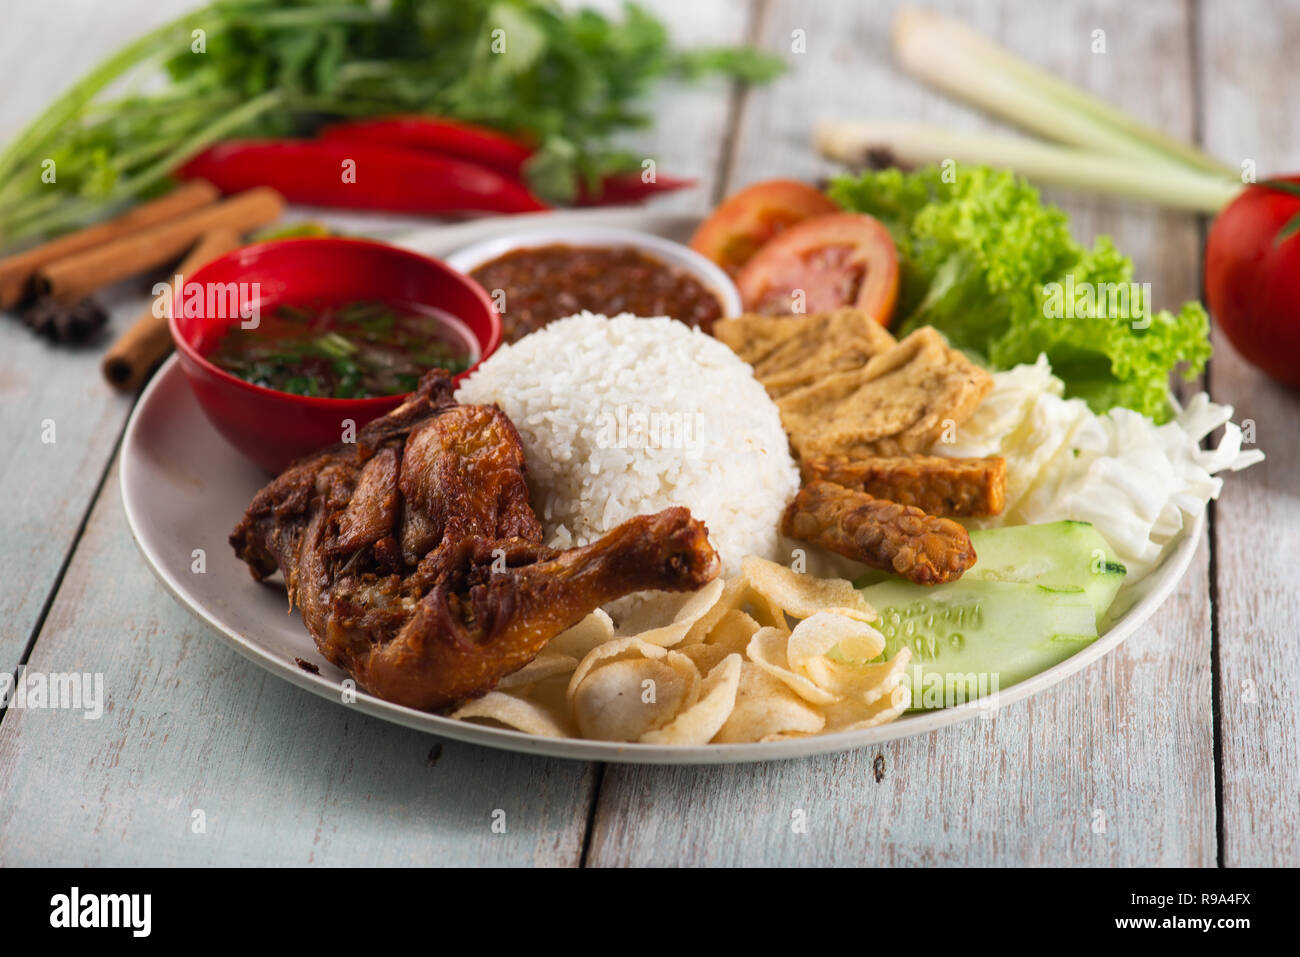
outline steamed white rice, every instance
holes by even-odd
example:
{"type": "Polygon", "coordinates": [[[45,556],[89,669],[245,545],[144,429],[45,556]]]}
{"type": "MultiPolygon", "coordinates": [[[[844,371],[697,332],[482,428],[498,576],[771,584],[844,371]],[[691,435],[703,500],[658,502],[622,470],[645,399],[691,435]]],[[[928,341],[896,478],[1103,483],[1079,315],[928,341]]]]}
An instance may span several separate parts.
{"type": "MultiPolygon", "coordinates": [[[[591,543],[628,518],[682,505],[706,523],[727,575],[736,575],[746,554],[781,561],[780,514],[798,490],[799,478],[776,407],[745,363],[713,337],[668,318],[613,317],[584,313],[558,321],[495,353],[461,385],[456,398],[465,403],[497,403],[514,422],[524,444],[533,503],[552,547],[565,548],[591,543]]],[[[672,607],[670,601],[643,599],[619,605],[625,628],[641,624],[672,607]]]]}

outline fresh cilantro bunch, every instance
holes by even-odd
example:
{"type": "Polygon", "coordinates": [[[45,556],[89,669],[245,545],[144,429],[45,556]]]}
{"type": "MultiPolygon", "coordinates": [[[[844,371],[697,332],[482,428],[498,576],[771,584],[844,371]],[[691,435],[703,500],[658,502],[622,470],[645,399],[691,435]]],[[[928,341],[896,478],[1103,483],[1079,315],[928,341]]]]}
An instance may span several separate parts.
{"type": "Polygon", "coordinates": [[[1179,365],[1188,379],[1200,372],[1210,355],[1207,314],[1199,303],[1187,303],[1177,312],[1151,312],[1140,285],[1124,309],[1112,310],[1106,294],[1065,304],[1063,290],[1107,289],[1111,283],[1129,288],[1134,279],[1132,261],[1118,252],[1108,237],[1099,237],[1091,250],[1072,239],[1064,212],[1042,202],[1037,191],[1012,172],[961,165],[947,172],[932,166],[908,174],[895,169],[835,178],[828,194],[844,208],[873,215],[890,230],[900,253],[900,294],[896,313],[902,334],[929,324],[945,334],[951,343],[1000,370],[1047,355],[1054,373],[1065,382],[1068,394],[1081,397],[1099,414],[1115,406],[1129,407],[1162,423],[1171,416],[1168,376],[1179,365]]]}
{"type": "Polygon", "coordinates": [[[749,49],[676,51],[663,24],[632,3],[617,20],[590,10],[570,10],[551,0],[219,0],[143,36],[92,70],[0,153],[0,246],[28,233],[53,231],[101,215],[115,203],[160,189],[173,169],[213,142],[230,137],[306,135],[327,119],[418,112],[478,123],[525,137],[539,148],[527,172],[534,189],[553,201],[572,199],[583,179],[593,184],[609,172],[635,168],[638,160],[612,145],[619,134],[651,123],[643,98],[655,82],[673,75],[689,79],[713,72],[747,82],[763,82],[781,72],[781,60],[749,49]],[[112,98],[105,95],[122,76],[162,66],[169,82],[159,90],[112,98]],[[52,186],[41,181],[41,161],[55,158],[58,181],[52,186]]]}

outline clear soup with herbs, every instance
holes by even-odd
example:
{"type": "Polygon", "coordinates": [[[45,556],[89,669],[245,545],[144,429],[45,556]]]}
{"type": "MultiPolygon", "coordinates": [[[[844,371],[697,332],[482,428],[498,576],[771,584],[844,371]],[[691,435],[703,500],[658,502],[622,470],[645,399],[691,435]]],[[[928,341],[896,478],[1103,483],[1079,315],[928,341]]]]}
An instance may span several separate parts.
{"type": "Polygon", "coordinates": [[[305,305],[278,305],[253,328],[229,327],[206,358],[221,369],[256,385],[296,395],[346,399],[360,399],[412,392],[421,376],[431,368],[443,368],[454,374],[467,370],[478,358],[477,342],[464,324],[449,315],[426,305],[401,301],[359,301],[333,306],[305,305]]]}

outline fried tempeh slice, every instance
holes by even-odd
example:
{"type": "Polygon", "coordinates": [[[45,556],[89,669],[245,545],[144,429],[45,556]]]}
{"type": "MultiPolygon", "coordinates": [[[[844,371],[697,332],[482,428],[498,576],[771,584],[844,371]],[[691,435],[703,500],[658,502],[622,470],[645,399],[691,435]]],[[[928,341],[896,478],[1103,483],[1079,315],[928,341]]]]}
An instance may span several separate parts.
{"type": "Polygon", "coordinates": [[[999,514],[1005,505],[1006,470],[1005,461],[1002,457],[974,458],[947,458],[939,456],[914,456],[910,457],[877,457],[849,460],[818,459],[803,463],[803,477],[806,482],[821,480],[832,482],[874,497],[916,507],[935,515],[958,516],[989,516],[999,514]]]}
{"type": "Polygon", "coordinates": [[[874,568],[890,571],[921,585],[939,584],[959,578],[977,559],[966,529],[952,520],[929,515],[917,508],[883,500],[826,481],[815,481],[802,488],[783,514],[782,530],[785,535],[823,547],[874,568]]]}
{"type": "Polygon", "coordinates": [[[873,357],[861,369],[824,376],[816,383],[796,390],[776,400],[793,447],[802,459],[901,456],[924,452],[938,441],[946,426],[964,423],[993,386],[993,377],[947,344],[943,336],[929,326],[917,330],[889,350],[873,357]]]}
{"type": "Polygon", "coordinates": [[[819,314],[778,317],[756,314],[748,314],[715,323],[711,333],[753,367],[755,375],[774,399],[811,384],[828,374],[859,369],[871,358],[892,348],[896,343],[895,338],[864,310],[846,307],[819,314]]]}

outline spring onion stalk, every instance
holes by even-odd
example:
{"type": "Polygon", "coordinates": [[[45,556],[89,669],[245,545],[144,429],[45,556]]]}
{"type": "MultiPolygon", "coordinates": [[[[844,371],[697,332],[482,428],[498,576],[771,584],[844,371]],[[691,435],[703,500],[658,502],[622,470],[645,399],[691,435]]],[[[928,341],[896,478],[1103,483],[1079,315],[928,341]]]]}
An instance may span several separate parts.
{"type": "MultiPolygon", "coordinates": [[[[286,99],[283,91],[273,90],[251,99],[237,108],[226,113],[196,134],[170,149],[164,156],[143,169],[133,173],[120,184],[121,196],[137,196],[164,181],[171,171],[214,143],[263,114],[282,105],[286,99]]],[[[86,219],[104,216],[116,205],[116,201],[96,202],[79,200],[54,213],[44,215],[49,202],[59,200],[58,194],[50,193],[25,207],[10,225],[15,231],[21,231],[33,225],[37,218],[45,230],[56,230],[68,227],[86,219]]]]}
{"type": "Polygon", "coordinates": [[[66,123],[78,115],[94,97],[128,71],[172,53],[179,44],[189,41],[192,29],[202,24],[211,7],[205,7],[186,14],[142,36],[122,48],[74,84],[37,118],[0,150],[0,181],[5,181],[14,175],[16,165],[33,154],[66,123]]]}
{"type": "Polygon", "coordinates": [[[932,12],[904,9],[894,21],[893,52],[902,66],[919,78],[953,96],[1045,138],[1087,150],[1159,162],[1223,176],[1238,176],[1236,171],[1198,149],[1147,126],[1121,110],[1020,59],[961,24],[932,12]]]}
{"type": "Polygon", "coordinates": [[[1130,157],[1105,154],[1015,137],[961,132],[906,122],[881,121],[869,123],[821,123],[815,131],[816,148],[827,158],[853,166],[867,165],[885,155],[892,163],[907,167],[949,162],[1010,168],[1039,184],[1113,195],[1169,207],[1214,214],[1235,197],[1242,187],[1239,180],[1130,157]]]}

